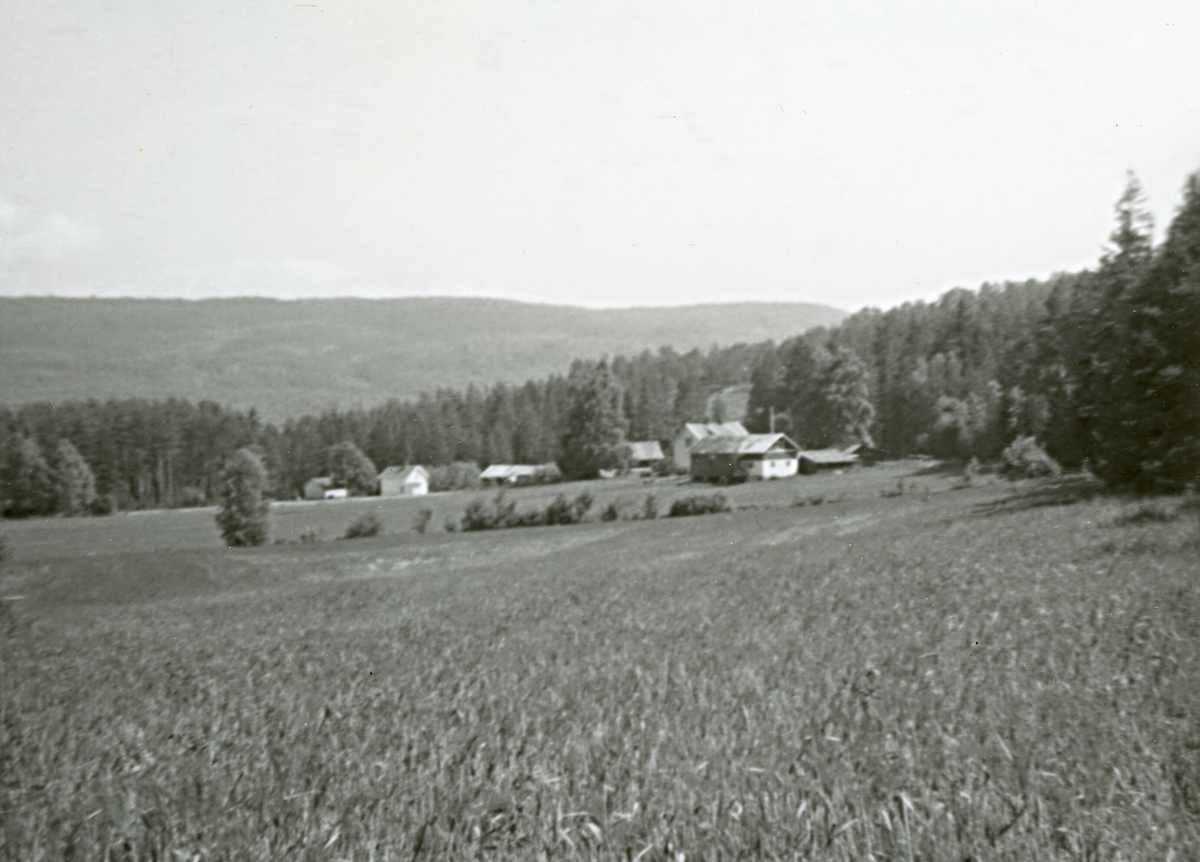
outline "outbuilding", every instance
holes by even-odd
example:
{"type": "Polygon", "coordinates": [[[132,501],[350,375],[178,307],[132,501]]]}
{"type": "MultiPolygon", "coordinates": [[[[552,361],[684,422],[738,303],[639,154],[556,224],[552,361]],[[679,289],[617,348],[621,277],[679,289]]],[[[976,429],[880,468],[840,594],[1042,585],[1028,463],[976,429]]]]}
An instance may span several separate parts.
{"type": "Polygon", "coordinates": [[[678,472],[691,472],[691,453],[694,446],[700,441],[714,437],[746,437],[749,433],[741,423],[736,421],[723,423],[686,423],[672,443],[672,456],[675,468],[678,472]]]}
{"type": "Polygon", "coordinates": [[[824,469],[840,469],[853,466],[859,462],[859,455],[842,450],[832,449],[806,450],[799,453],[800,472],[807,474],[812,474],[824,469]]]}
{"type": "Polygon", "coordinates": [[[346,488],[335,488],[331,476],[311,478],[304,486],[304,498],[308,500],[340,499],[347,497],[346,488]]]}
{"type": "Polygon", "coordinates": [[[421,465],[414,466],[390,466],[383,470],[378,477],[380,496],[413,496],[427,494],[429,489],[429,474],[421,465]]]}
{"type": "Polygon", "coordinates": [[[628,443],[630,450],[629,467],[632,472],[651,473],[665,458],[660,443],[656,440],[642,441],[628,443]]]}

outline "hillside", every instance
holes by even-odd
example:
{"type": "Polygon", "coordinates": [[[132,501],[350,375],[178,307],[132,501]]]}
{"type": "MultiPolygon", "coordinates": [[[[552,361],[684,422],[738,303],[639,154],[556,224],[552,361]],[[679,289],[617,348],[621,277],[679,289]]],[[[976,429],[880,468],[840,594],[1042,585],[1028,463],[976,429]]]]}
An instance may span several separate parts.
{"type": "Polygon", "coordinates": [[[787,338],[813,326],[837,324],[846,314],[832,307],[806,303],[735,303],[666,308],[599,310],[495,300],[450,298],[282,300],[255,298],[199,300],[0,298],[0,404],[15,405],[36,401],[120,397],[207,399],[242,408],[255,407],[264,418],[275,420],[333,407],[368,407],[394,397],[406,398],[441,387],[520,381],[566,371],[572,359],[634,353],[669,345],[682,353],[696,347],[787,338]]]}

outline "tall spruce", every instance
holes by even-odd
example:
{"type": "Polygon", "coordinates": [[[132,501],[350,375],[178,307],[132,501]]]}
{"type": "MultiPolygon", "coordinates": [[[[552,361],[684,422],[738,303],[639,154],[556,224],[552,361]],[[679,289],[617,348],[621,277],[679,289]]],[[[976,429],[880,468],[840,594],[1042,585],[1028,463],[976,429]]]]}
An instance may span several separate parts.
{"type": "Polygon", "coordinates": [[[1085,355],[1078,361],[1076,405],[1086,453],[1098,475],[1113,486],[1141,485],[1142,407],[1131,363],[1133,348],[1133,320],[1138,313],[1135,297],[1139,284],[1146,278],[1153,257],[1152,221],[1145,209],[1144,197],[1136,177],[1130,174],[1126,187],[1115,207],[1116,223],[1097,272],[1082,284],[1082,302],[1076,306],[1085,340],[1085,355]]]}
{"type": "Polygon", "coordinates": [[[1127,361],[1127,421],[1115,428],[1111,450],[1119,454],[1130,453],[1120,472],[1108,478],[1144,489],[1156,487],[1181,488],[1200,481],[1200,174],[1192,174],[1184,186],[1184,200],[1152,262],[1132,288],[1127,361]]]}

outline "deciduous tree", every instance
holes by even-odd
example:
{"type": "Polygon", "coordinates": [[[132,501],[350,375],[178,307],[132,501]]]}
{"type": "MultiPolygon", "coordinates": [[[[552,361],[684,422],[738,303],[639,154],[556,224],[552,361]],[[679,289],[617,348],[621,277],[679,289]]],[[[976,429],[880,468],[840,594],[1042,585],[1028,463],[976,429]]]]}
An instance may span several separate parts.
{"type": "Polygon", "coordinates": [[[269,502],[262,497],[268,482],[268,474],[259,458],[248,448],[241,448],[226,461],[219,478],[219,509],[216,516],[216,522],[227,545],[231,547],[263,545],[267,540],[269,531],[269,502]]]}

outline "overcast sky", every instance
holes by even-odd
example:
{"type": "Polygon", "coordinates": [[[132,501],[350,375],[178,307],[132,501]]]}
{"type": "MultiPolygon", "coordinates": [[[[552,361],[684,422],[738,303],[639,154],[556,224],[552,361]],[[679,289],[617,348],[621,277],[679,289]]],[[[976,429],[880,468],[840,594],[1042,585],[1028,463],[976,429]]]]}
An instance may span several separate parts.
{"type": "Polygon", "coordinates": [[[0,294],[171,296],[477,295],[593,306],[655,305],[750,299],[819,301],[850,310],[936,296],[950,287],[1037,276],[1095,264],[1129,168],[1139,174],[1161,233],[1178,204],[1185,176],[1200,165],[1200,2],[867,2],[750,4],[690,2],[196,2],[7,0],[0,40],[0,294]]]}

